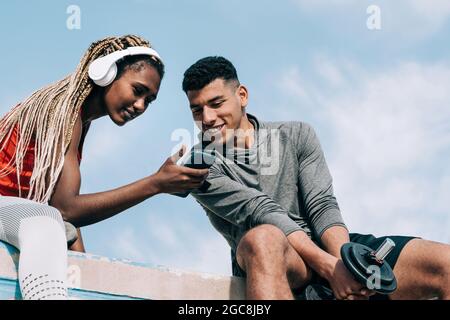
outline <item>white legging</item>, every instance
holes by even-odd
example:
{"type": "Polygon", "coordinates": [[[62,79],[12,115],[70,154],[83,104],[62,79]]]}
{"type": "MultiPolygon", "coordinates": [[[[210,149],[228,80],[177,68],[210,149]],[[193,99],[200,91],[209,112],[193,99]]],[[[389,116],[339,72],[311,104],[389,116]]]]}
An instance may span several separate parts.
{"type": "Polygon", "coordinates": [[[64,224],[60,212],[56,209],[50,206],[25,199],[14,197],[0,196],[0,239],[16,247],[20,252],[18,276],[22,297],[27,300],[40,300],[47,299],[56,300],[67,299],[67,287],[66,283],[67,267],[67,245],[64,224]]]}

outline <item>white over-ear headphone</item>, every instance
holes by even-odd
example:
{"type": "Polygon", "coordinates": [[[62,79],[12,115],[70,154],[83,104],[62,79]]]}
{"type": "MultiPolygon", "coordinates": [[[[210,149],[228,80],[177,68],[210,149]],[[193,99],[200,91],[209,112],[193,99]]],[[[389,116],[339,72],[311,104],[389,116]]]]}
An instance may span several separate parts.
{"type": "Polygon", "coordinates": [[[154,49],[148,47],[138,46],[133,47],[129,47],[126,49],[114,52],[105,56],[99,58],[95,60],[89,65],[88,74],[90,78],[94,81],[94,83],[102,87],[106,86],[113,82],[117,74],[117,66],[116,62],[126,56],[131,55],[148,55],[154,57],[162,64],[162,60],[159,55],[154,49]]]}

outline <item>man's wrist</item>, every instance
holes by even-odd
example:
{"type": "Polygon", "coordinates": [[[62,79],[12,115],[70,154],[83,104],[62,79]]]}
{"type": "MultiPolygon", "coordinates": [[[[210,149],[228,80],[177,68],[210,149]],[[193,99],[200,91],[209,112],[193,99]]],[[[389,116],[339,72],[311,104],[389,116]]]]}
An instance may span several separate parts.
{"type": "Polygon", "coordinates": [[[330,254],[326,254],[328,255],[322,259],[320,265],[319,263],[317,267],[315,270],[321,277],[328,280],[332,277],[333,277],[334,271],[339,260],[340,259],[330,254]]]}
{"type": "Polygon", "coordinates": [[[341,259],[340,250],[342,245],[350,241],[348,230],[343,226],[336,225],[329,228],[323,233],[321,237],[321,241],[323,249],[331,255],[337,258],[341,259]]]}
{"type": "Polygon", "coordinates": [[[293,233],[288,236],[288,240],[293,247],[306,263],[323,278],[328,279],[332,274],[335,268],[336,263],[339,259],[325,251],[319,247],[302,231],[298,231],[293,233]]]}
{"type": "Polygon", "coordinates": [[[343,242],[343,243],[335,245],[326,249],[326,252],[333,256],[334,257],[340,259],[341,257],[340,250],[343,244],[347,243],[345,242],[343,242]]]}

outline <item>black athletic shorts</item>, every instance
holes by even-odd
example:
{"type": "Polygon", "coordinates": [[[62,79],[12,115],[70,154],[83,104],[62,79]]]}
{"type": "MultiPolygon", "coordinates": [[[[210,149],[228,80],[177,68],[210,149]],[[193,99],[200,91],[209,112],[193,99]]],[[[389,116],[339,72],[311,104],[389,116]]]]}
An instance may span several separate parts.
{"type": "MultiPolygon", "coordinates": [[[[371,234],[366,234],[350,233],[350,241],[365,245],[375,250],[381,245],[386,238],[389,238],[394,241],[395,245],[394,249],[388,255],[385,260],[391,267],[393,270],[396,263],[401,252],[407,243],[411,240],[418,237],[404,236],[388,236],[376,237],[371,234]]],[[[246,277],[246,273],[238,264],[235,257],[233,257],[232,266],[233,275],[240,277],[246,277]]],[[[319,283],[326,286],[328,285],[325,280],[320,278],[316,274],[313,278],[312,283],[319,283]]],[[[371,297],[371,300],[387,299],[387,295],[378,294],[378,293],[371,297]]]]}

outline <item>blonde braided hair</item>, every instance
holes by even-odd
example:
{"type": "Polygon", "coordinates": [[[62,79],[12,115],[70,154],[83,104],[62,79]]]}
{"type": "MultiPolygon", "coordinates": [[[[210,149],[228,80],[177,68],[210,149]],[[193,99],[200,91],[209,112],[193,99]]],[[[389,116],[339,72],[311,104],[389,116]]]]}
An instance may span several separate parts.
{"type": "Polygon", "coordinates": [[[27,198],[38,202],[45,203],[49,201],[64,164],[64,155],[70,143],[74,126],[82,106],[84,102],[95,86],[88,76],[88,67],[93,60],[119,50],[132,46],[150,46],[149,42],[135,35],[128,35],[120,37],[109,37],[92,43],[82,58],[75,71],[63,79],[55,83],[34,92],[31,96],[8,112],[0,121],[0,143],[0,153],[6,146],[16,126],[18,140],[14,156],[5,167],[0,169],[0,178],[10,174],[15,168],[17,172],[17,178],[19,186],[19,197],[22,197],[20,183],[20,174],[23,168],[24,156],[32,138],[35,140],[35,154],[33,171],[30,180],[30,188],[27,198]]]}

